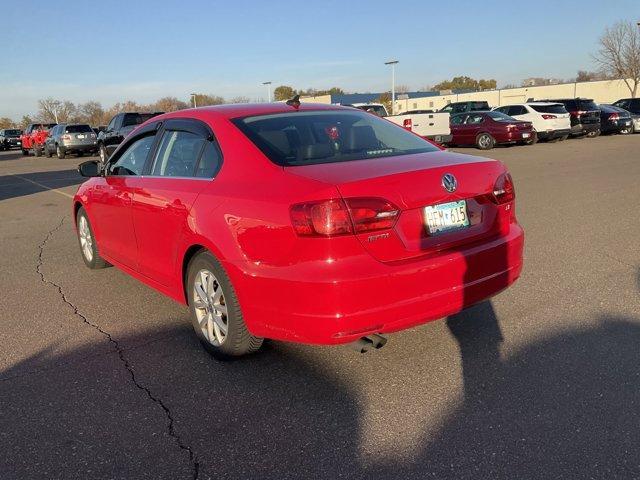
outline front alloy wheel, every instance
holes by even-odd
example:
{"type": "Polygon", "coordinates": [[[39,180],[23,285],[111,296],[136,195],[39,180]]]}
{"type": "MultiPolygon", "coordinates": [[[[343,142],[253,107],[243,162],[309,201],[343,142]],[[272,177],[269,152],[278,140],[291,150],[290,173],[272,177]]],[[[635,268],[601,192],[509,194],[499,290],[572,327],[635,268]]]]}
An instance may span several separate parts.
{"type": "Polygon", "coordinates": [[[76,219],[78,239],[83,259],[87,267],[94,269],[104,268],[110,265],[99,255],[91,226],[88,219],[86,212],[82,206],[78,211],[76,219]]]}

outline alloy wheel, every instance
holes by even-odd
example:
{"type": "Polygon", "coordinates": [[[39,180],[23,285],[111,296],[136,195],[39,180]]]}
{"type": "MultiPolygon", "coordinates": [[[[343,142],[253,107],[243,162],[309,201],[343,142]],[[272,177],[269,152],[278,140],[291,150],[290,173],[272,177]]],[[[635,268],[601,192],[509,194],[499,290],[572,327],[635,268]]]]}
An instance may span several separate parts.
{"type": "Polygon", "coordinates": [[[91,262],[93,259],[93,241],[88,223],[88,222],[85,216],[80,216],[78,223],[78,230],[80,243],[83,254],[88,262],[91,262]]]}
{"type": "Polygon", "coordinates": [[[214,346],[219,346],[223,344],[227,336],[229,327],[224,293],[221,284],[212,272],[206,269],[202,269],[195,275],[193,290],[193,300],[198,324],[205,339],[214,346]]]}

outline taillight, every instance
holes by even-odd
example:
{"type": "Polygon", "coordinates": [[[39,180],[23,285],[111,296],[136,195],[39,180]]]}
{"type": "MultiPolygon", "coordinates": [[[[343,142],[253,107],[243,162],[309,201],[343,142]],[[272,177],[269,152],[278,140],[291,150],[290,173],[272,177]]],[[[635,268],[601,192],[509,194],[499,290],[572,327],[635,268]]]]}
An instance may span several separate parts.
{"type": "Polygon", "coordinates": [[[546,120],[551,119],[557,119],[557,117],[556,115],[544,114],[543,113],[542,118],[546,120]]]}
{"type": "Polygon", "coordinates": [[[608,116],[608,119],[612,121],[616,121],[620,118],[618,113],[613,113],[608,116]]]}
{"type": "Polygon", "coordinates": [[[515,193],[513,181],[511,175],[508,173],[502,173],[497,179],[494,185],[493,191],[491,196],[491,200],[498,205],[507,203],[513,201],[515,198],[515,193]]]}
{"type": "Polygon", "coordinates": [[[411,131],[412,129],[412,119],[408,118],[403,121],[403,127],[408,130],[411,131]]]}
{"type": "Polygon", "coordinates": [[[290,211],[293,228],[299,236],[332,236],[359,233],[392,228],[400,211],[388,201],[378,198],[348,198],[346,199],[333,199],[297,204],[292,206],[290,211]]]}

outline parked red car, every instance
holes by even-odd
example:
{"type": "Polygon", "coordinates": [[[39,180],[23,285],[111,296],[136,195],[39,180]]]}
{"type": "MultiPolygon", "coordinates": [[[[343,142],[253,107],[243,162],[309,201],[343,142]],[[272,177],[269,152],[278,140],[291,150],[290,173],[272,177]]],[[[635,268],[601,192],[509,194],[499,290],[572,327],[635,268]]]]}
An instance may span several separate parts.
{"type": "Polygon", "coordinates": [[[57,125],[54,123],[33,123],[28,125],[20,137],[22,154],[25,155],[29,155],[29,151],[33,150],[35,156],[41,156],[43,152],[45,142],[49,134],[50,129],[57,125]]]}
{"type": "Polygon", "coordinates": [[[357,343],[378,346],[384,343],[383,335],[453,314],[506,288],[516,280],[521,272],[524,235],[515,217],[513,182],[504,165],[498,161],[446,152],[391,122],[355,109],[337,106],[283,104],[229,105],[179,111],[152,118],[129,135],[101,169],[99,162],[85,162],[78,167],[81,175],[93,177],[81,185],[72,203],[83,260],[89,268],[116,266],[177,301],[189,305],[196,334],[207,349],[217,357],[226,358],[256,351],[265,338],[320,344],[357,343]]]}
{"type": "Polygon", "coordinates": [[[489,111],[487,112],[475,112],[453,115],[450,120],[450,125],[452,138],[451,145],[473,145],[482,150],[492,149],[496,144],[531,144],[537,141],[536,133],[531,122],[520,121],[497,111],[489,111]]]}

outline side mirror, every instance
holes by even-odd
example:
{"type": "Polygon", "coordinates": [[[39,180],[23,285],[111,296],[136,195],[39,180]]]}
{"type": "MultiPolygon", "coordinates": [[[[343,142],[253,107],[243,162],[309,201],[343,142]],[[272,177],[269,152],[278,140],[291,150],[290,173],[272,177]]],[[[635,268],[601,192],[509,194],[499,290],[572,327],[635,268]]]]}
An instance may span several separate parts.
{"type": "Polygon", "coordinates": [[[96,177],[101,176],[101,169],[100,165],[98,161],[92,161],[88,161],[81,163],[78,167],[78,171],[82,177],[96,177]]]}

